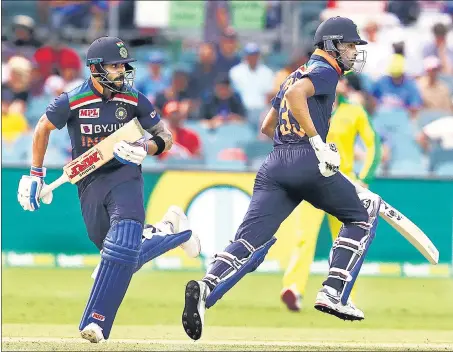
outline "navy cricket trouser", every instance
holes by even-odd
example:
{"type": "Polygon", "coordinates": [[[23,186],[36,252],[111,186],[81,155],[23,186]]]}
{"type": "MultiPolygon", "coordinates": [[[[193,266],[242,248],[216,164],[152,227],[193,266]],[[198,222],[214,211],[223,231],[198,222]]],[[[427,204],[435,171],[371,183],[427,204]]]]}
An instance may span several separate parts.
{"type": "Polygon", "coordinates": [[[80,198],[82,213],[90,240],[94,243],[99,250],[102,250],[103,242],[111,226],[122,219],[128,219],[138,221],[143,225],[145,218],[144,202],[143,179],[140,177],[135,177],[115,185],[110,189],[103,187],[102,182],[94,182],[88,186],[80,198]]]}
{"type": "Polygon", "coordinates": [[[243,221],[236,234],[235,239],[244,238],[256,248],[269,241],[276,232],[281,224],[297,206],[303,200],[307,201],[317,208],[321,209],[334,216],[344,223],[368,221],[368,214],[361,202],[354,187],[345,177],[338,173],[330,177],[325,177],[320,174],[318,167],[319,162],[314,151],[308,143],[303,145],[286,145],[276,146],[260,168],[256,176],[252,198],[247,212],[243,221]]]}

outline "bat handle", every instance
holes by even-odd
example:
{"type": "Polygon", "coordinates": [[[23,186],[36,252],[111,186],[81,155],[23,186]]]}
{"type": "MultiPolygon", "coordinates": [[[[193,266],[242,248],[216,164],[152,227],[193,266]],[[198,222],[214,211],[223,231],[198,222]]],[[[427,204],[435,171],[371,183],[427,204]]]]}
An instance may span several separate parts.
{"type": "Polygon", "coordinates": [[[69,182],[69,179],[66,173],[64,171],[63,174],[57,179],[51,183],[45,186],[42,190],[40,194],[40,198],[42,198],[58,187],[67,182],[69,182]]]}

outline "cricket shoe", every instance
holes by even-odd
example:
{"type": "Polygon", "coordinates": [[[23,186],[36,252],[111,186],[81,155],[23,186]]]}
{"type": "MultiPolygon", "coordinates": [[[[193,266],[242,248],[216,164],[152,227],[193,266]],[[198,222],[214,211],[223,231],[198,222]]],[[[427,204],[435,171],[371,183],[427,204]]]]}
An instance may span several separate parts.
{"type": "Polygon", "coordinates": [[[89,323],[81,332],[81,337],[91,342],[92,343],[102,343],[106,342],[103,335],[102,330],[102,329],[98,324],[94,323],[89,323]]]}
{"type": "Polygon", "coordinates": [[[325,285],[318,293],[316,298],[315,307],[319,311],[333,315],[341,319],[350,321],[363,320],[364,318],[364,313],[360,309],[356,308],[349,299],[346,305],[341,304],[341,298],[339,292],[332,288],[325,285]]]}
{"type": "Polygon", "coordinates": [[[209,287],[202,281],[196,281],[192,280],[187,283],[185,293],[185,304],[182,316],[182,322],[184,330],[189,337],[194,340],[200,339],[202,332],[204,321],[206,298],[210,291],[209,287]]]}
{"type": "MultiPolygon", "coordinates": [[[[180,207],[174,205],[169,208],[161,221],[154,225],[145,225],[143,236],[149,239],[156,230],[170,234],[179,233],[190,229],[189,219],[180,207]]],[[[179,246],[181,247],[189,257],[195,258],[201,253],[201,247],[200,240],[197,234],[192,231],[192,234],[188,241],[187,241],[179,246]]]]}
{"type": "Polygon", "coordinates": [[[301,310],[302,304],[302,296],[296,291],[295,287],[292,287],[288,288],[284,288],[281,292],[281,299],[286,305],[289,310],[297,312],[301,310]]]}

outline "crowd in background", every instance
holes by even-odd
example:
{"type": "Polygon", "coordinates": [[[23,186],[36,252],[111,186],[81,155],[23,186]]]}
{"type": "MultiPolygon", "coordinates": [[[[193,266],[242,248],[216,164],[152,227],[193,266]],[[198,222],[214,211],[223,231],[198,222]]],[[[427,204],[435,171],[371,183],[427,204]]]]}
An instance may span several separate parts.
{"type": "MultiPolygon", "coordinates": [[[[287,75],[308,61],[313,49],[308,45],[286,54],[286,63],[274,65],[270,59],[275,53],[264,52],[261,46],[252,40],[240,41],[237,30],[232,28],[228,10],[228,1],[206,2],[207,19],[203,36],[186,65],[178,65],[165,49],[149,45],[131,50],[140,53],[134,86],[152,101],[172,131],[176,142],[171,151],[149,162],[148,166],[189,165],[241,169],[258,166],[273,143],[259,132],[260,123],[270,107],[270,101],[287,75]]],[[[359,31],[367,41],[367,62],[362,73],[347,75],[348,100],[364,106],[382,142],[383,158],[378,173],[394,175],[453,175],[453,34],[451,21],[440,16],[453,14],[453,8],[448,2],[436,1],[438,8],[425,8],[417,1],[394,2],[389,0],[382,10],[394,14],[400,23],[389,31],[375,17],[364,20],[359,31]],[[421,35],[417,26],[419,15],[425,11],[439,14],[439,21],[434,20],[427,35],[421,35]]],[[[89,72],[85,67],[84,52],[92,39],[104,34],[110,1],[41,1],[39,16],[47,16],[51,34],[44,38],[37,36],[36,22],[43,20],[24,15],[15,16],[9,20],[11,26],[8,35],[2,36],[2,136],[3,162],[26,163],[30,159],[29,147],[31,133],[47,104],[64,91],[70,91],[88,77],[89,72]],[[68,26],[87,29],[86,44],[72,44],[59,29],[68,26]]],[[[56,132],[49,146],[49,161],[55,164],[66,163],[70,157],[69,139],[64,130],[56,132]]],[[[266,28],[274,28],[280,25],[281,13],[278,1],[268,1],[266,28]]],[[[132,26],[131,1],[116,1],[123,11],[124,25],[132,26]]],[[[339,1],[324,1],[324,7],[318,15],[321,22],[324,10],[335,10],[339,1]]],[[[357,159],[360,166],[361,143],[357,140],[357,159]]],[[[182,50],[181,57],[190,56],[182,50]]]]}

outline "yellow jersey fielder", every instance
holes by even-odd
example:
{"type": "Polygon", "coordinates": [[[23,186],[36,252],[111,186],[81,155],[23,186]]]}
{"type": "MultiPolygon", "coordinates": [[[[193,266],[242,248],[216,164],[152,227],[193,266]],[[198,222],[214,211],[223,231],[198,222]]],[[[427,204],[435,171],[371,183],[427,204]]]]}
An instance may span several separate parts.
{"type": "MultiPolygon", "coordinates": [[[[379,136],[375,133],[366,111],[361,105],[352,102],[347,99],[348,80],[344,78],[339,81],[336,91],[337,95],[334,105],[327,141],[335,144],[338,148],[341,159],[340,171],[354,180],[359,181],[366,185],[372,180],[381,158],[381,147],[379,136]],[[354,174],[354,145],[358,135],[366,148],[366,158],[358,177],[354,174]]],[[[327,214],[328,223],[333,241],[339,232],[342,224],[338,219],[313,206],[307,202],[303,202],[300,211],[300,221],[302,226],[298,240],[289,264],[283,277],[283,288],[281,292],[281,298],[289,310],[298,311],[302,308],[302,301],[305,291],[310,270],[310,266],[313,261],[318,237],[324,218],[327,214]]]]}

